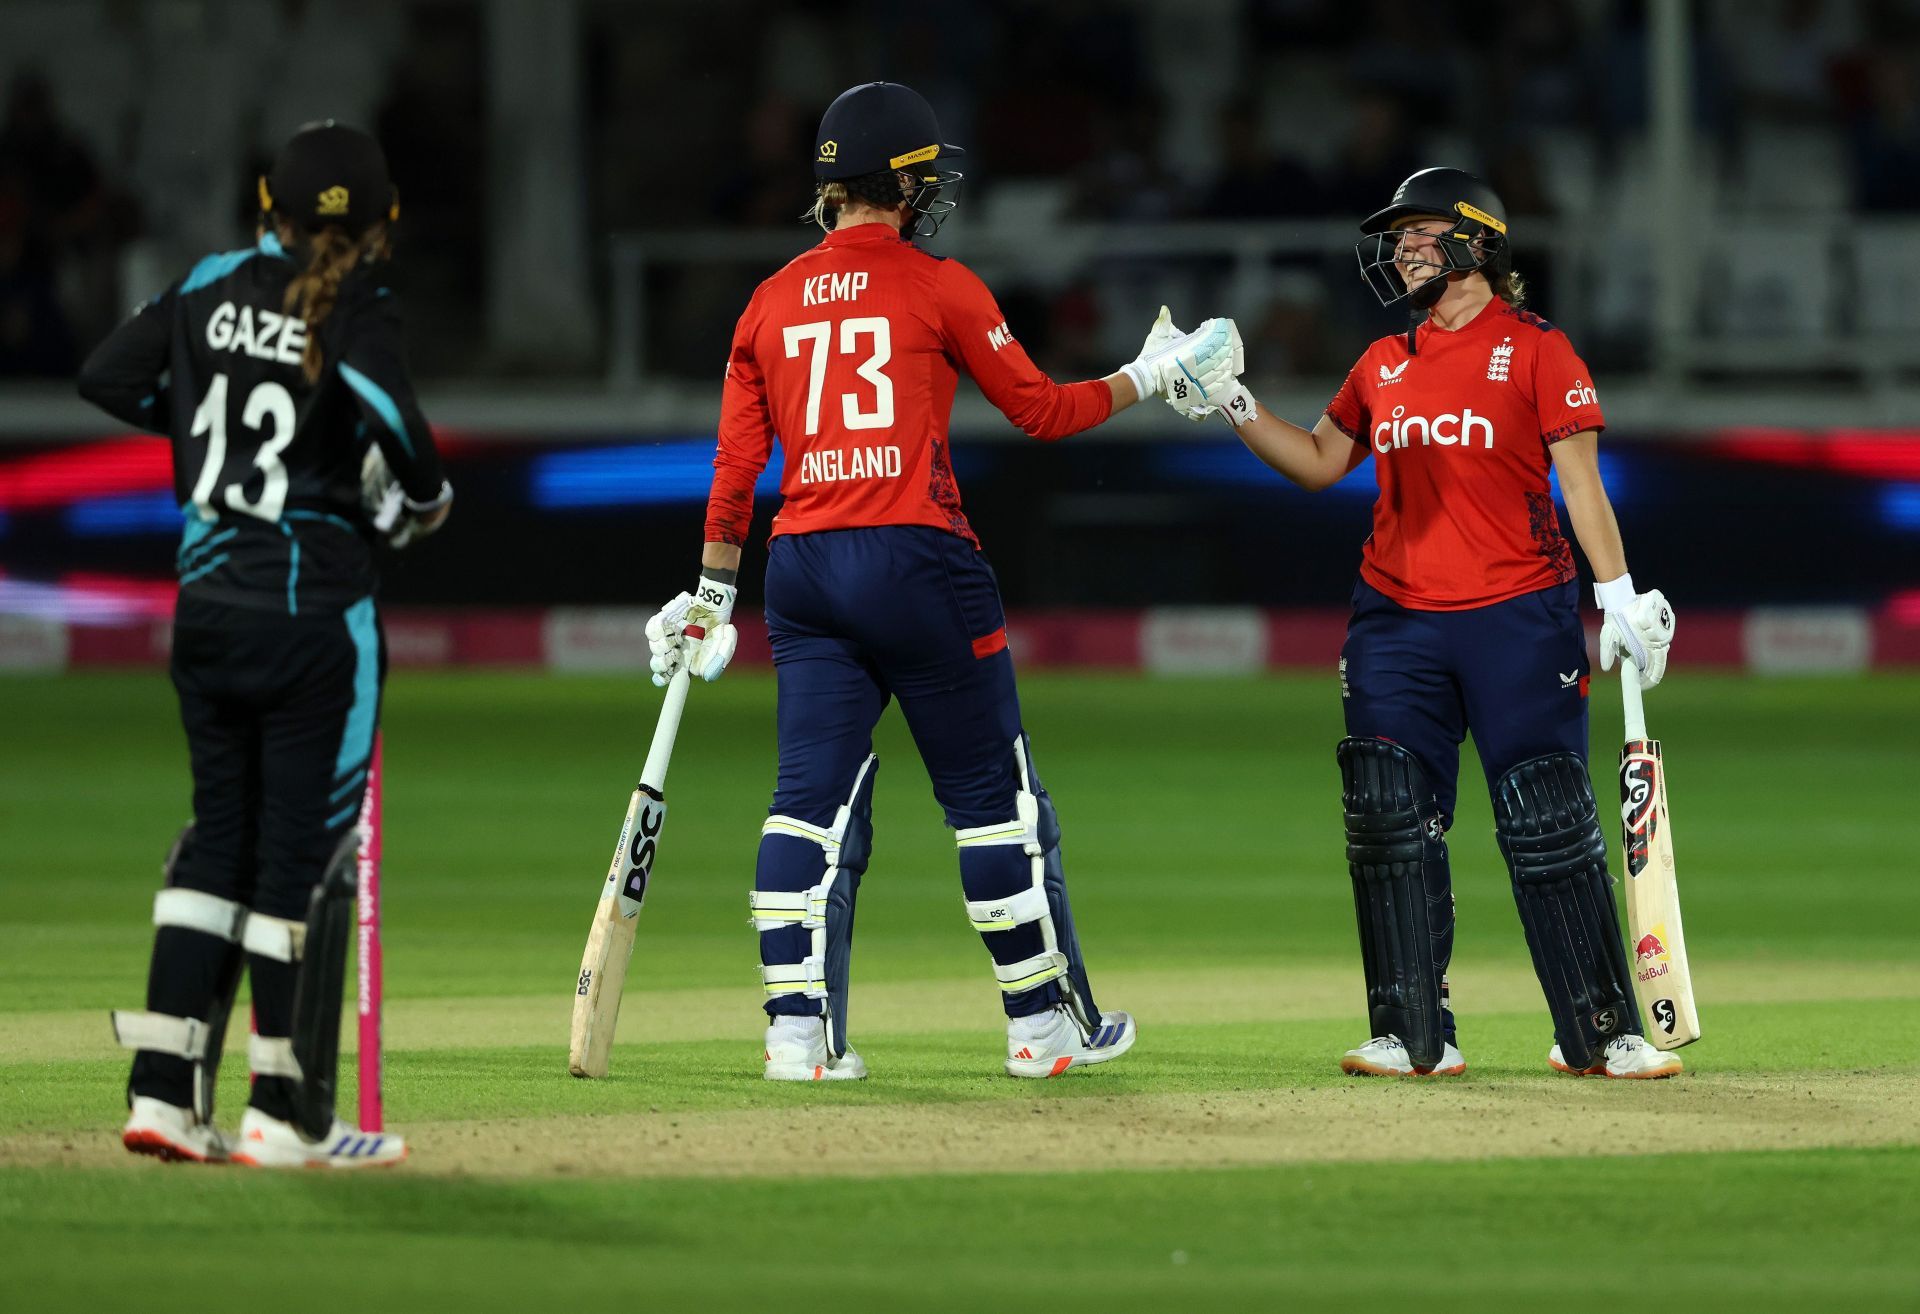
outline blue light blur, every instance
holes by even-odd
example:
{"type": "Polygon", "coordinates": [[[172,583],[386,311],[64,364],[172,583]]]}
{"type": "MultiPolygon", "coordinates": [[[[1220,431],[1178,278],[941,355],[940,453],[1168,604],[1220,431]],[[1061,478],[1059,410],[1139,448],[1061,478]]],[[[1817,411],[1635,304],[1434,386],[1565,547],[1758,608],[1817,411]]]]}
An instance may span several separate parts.
{"type": "MultiPolygon", "coordinates": [[[[1290,480],[1266,467],[1238,441],[1184,441],[1156,445],[1151,466],[1156,477],[1169,482],[1240,487],[1267,493],[1302,493],[1290,480]]],[[[1369,458],[1329,489],[1329,493],[1372,500],[1378,493],[1369,458]]]]}
{"type": "Polygon", "coordinates": [[[181,512],[171,490],[161,489],[89,499],[73,503],[64,511],[63,522],[68,533],[81,537],[149,533],[178,534],[182,521],[181,512]]]}
{"type": "MultiPolygon", "coordinates": [[[[657,504],[705,500],[712,484],[715,444],[711,438],[680,441],[585,448],[534,457],[530,464],[530,495],[534,506],[544,509],[657,504]]],[[[777,495],[781,460],[777,446],[767,468],[755,485],[755,496],[777,495]]]]}
{"type": "MultiPolygon", "coordinates": [[[[1155,448],[1152,465],[1156,476],[1167,481],[1222,486],[1256,487],[1262,491],[1299,492],[1295,485],[1265,467],[1238,442],[1169,443],[1155,448]]],[[[1379,492],[1370,457],[1326,491],[1332,494],[1372,500],[1379,492]]],[[[1627,462],[1616,452],[1602,451],[1597,456],[1602,481],[1611,499],[1620,500],[1632,484],[1627,462]]],[[[1549,474],[1554,499],[1561,498],[1557,475],[1549,474]]]]}
{"type": "Polygon", "coordinates": [[[1891,528],[1909,532],[1920,532],[1920,484],[1910,483],[1896,483],[1883,487],[1880,496],[1880,510],[1883,521],[1891,528]]]}

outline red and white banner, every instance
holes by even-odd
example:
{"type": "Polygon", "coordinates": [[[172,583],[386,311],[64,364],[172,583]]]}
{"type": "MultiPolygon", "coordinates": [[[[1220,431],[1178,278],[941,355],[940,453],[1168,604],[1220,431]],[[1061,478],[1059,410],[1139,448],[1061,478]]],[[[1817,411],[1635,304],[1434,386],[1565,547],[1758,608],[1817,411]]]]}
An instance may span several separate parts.
{"type": "MultiPolygon", "coordinates": [[[[1295,669],[1333,669],[1348,620],[1345,611],[1183,607],[1134,610],[1056,610],[1016,612],[1008,617],[1009,646],[1022,669],[1096,668],[1195,678],[1295,669]]],[[[522,667],[562,672],[643,671],[648,663],[644,610],[619,608],[493,609],[417,609],[398,607],[383,610],[390,660],[395,667],[522,667]]],[[[1906,597],[1882,609],[1819,607],[1690,612],[1682,617],[1672,666],[1745,670],[1759,674],[1846,674],[1885,667],[1920,666],[1920,600],[1906,597]]],[[[171,638],[170,620],[154,614],[97,624],[0,614],[0,671],[54,671],[85,667],[164,665],[171,638]]],[[[757,616],[741,616],[737,665],[766,666],[771,658],[763,620],[757,616]]],[[[1597,639],[1597,616],[1589,631],[1590,648],[1597,639]]]]}

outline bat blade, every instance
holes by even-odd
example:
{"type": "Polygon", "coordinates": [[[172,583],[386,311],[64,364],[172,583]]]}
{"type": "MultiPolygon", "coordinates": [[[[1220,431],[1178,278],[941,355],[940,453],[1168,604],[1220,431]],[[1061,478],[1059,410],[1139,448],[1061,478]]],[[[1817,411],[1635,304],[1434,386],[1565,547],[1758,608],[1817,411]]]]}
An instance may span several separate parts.
{"type": "Polygon", "coordinates": [[[636,936],[638,918],[648,887],[666,811],[665,800],[643,783],[633,791],[615,852],[597,904],[576,986],[570,1034],[569,1069],[575,1077],[604,1078],[610,1069],[610,1053],[636,936]]]}
{"type": "Polygon", "coordinates": [[[1627,914],[1631,968],[1645,1035],[1658,1049],[1673,1050],[1700,1039],[1700,1030],[1680,910],[1663,759],[1659,740],[1629,737],[1620,754],[1620,779],[1627,914]]]}

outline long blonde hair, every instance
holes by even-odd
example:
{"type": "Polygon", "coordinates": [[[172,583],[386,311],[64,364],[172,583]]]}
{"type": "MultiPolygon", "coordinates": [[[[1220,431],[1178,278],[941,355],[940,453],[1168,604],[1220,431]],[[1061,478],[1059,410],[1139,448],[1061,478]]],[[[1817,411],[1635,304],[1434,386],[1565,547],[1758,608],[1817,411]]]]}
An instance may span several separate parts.
{"type": "MultiPolygon", "coordinates": [[[[303,372],[309,383],[318,383],[324,363],[318,331],[336,303],[342,282],[362,261],[385,258],[390,250],[386,224],[374,223],[356,238],[337,225],[328,225],[309,234],[299,245],[306,257],[305,267],[287,284],[282,310],[305,321],[308,330],[302,361],[303,372]]],[[[291,247],[288,228],[281,224],[280,233],[283,245],[291,247]]]]}

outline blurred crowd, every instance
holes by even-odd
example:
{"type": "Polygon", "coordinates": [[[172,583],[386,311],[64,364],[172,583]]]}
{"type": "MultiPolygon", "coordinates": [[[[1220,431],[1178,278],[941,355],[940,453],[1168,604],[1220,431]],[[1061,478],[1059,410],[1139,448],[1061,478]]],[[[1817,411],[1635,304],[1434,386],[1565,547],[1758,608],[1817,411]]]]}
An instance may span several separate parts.
{"type": "MultiPolygon", "coordinates": [[[[1649,0],[1489,0],[1459,8],[1418,0],[1188,0],[980,0],[941,6],[846,0],[581,0],[586,227],[599,263],[608,233],[792,227],[809,198],[812,136],[822,107],[842,87],[880,74],[921,88],[970,157],[961,223],[1027,229],[1077,221],[1350,221],[1383,204],[1401,178],[1423,163],[1446,161],[1483,171],[1516,214],[1520,260],[1546,310],[1568,272],[1527,240],[1527,220],[1603,217],[1645,205],[1649,0]]],[[[1920,0],[1701,0],[1692,7],[1692,113],[1702,153],[1698,182],[1713,213],[1920,213],[1920,0]]],[[[427,372],[457,372],[476,361],[488,262],[486,4],[447,0],[263,0],[246,41],[334,41],[327,69],[359,61],[340,116],[369,122],[385,142],[403,198],[403,250],[416,305],[444,329],[419,362],[427,372]]],[[[134,294],[131,251],[178,236],[180,206],[156,200],[167,181],[137,78],[127,104],[78,125],[62,113],[94,90],[77,77],[15,61],[0,133],[0,374],[63,375],[134,294]]],[[[1295,372],[1335,371],[1381,322],[1342,251],[1273,268],[1254,327],[1267,355],[1295,372]]],[[[1090,270],[1066,268],[997,283],[1023,337],[1049,367],[1068,372],[1111,365],[1113,302],[1090,270]]],[[[251,225],[251,182],[289,126],[274,113],[280,74],[237,85],[233,164],[220,183],[234,240],[251,225]]],[[[738,279],[666,272],[649,288],[685,322],[694,309],[719,326],[656,345],[655,366],[706,373],[737,307],[738,279]]],[[[138,22],[110,4],[106,25],[138,22]]],[[[198,0],[209,14],[243,6],[198,0]]]]}

